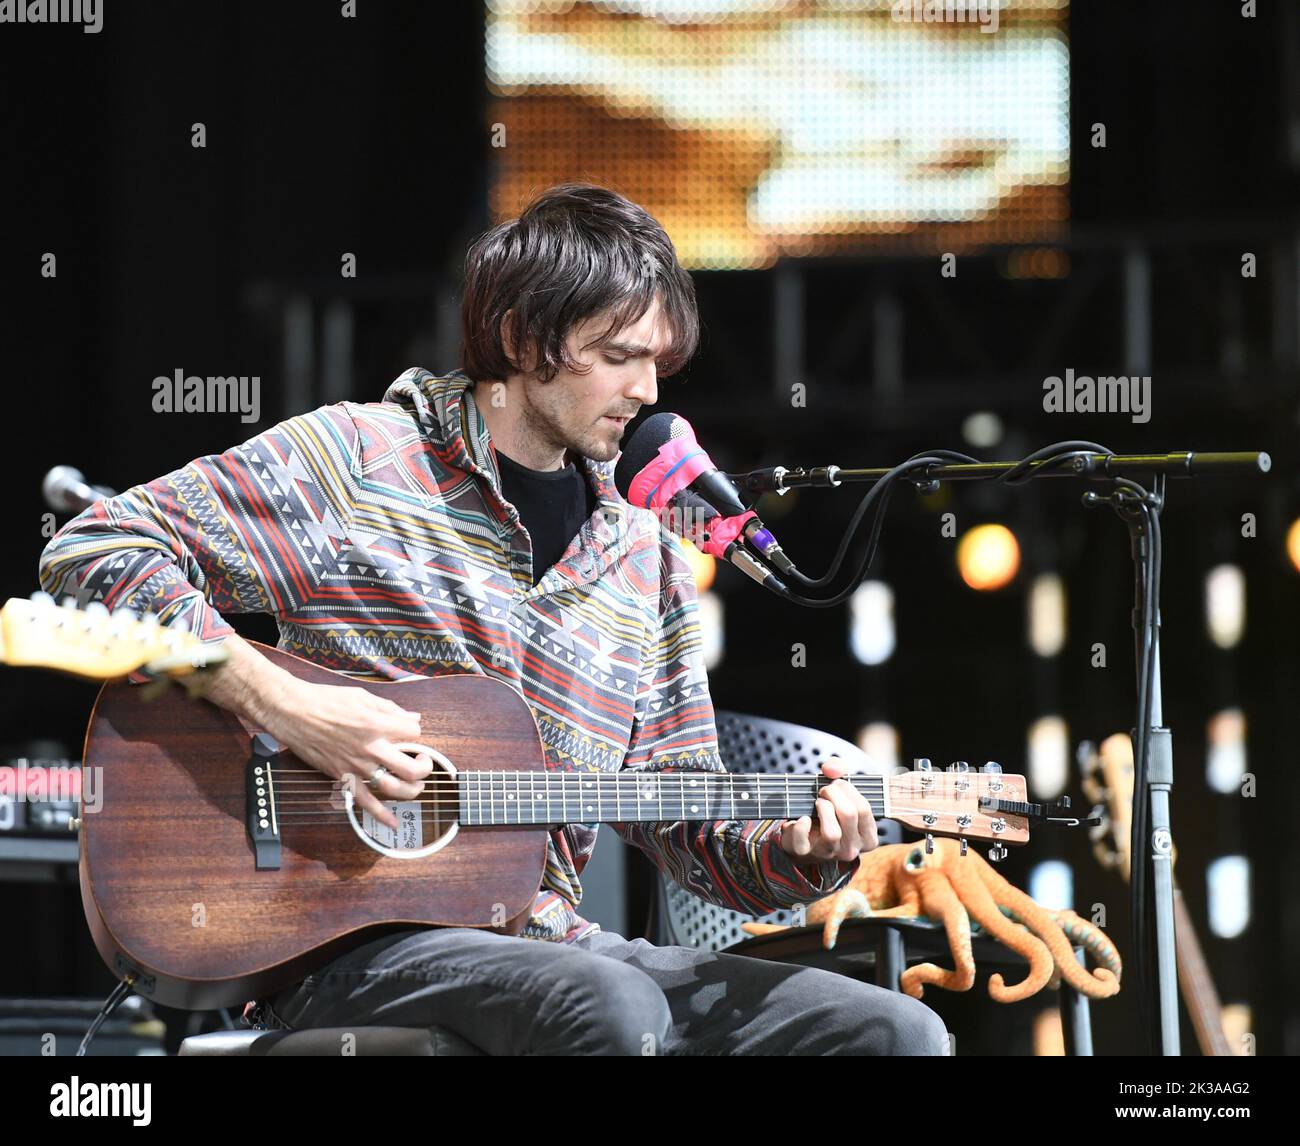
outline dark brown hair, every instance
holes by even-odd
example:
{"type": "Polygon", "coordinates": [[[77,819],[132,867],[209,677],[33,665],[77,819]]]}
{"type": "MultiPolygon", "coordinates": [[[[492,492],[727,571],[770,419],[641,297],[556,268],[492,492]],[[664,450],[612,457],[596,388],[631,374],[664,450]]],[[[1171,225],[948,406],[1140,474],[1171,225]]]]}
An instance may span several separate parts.
{"type": "Polygon", "coordinates": [[[585,183],[564,183],[537,196],[516,219],[499,224],[478,238],[467,252],[462,312],[461,370],[473,380],[503,379],[521,368],[508,354],[501,335],[502,321],[510,311],[508,329],[515,348],[536,347],[538,377],[549,382],[560,368],[583,374],[566,350],[566,337],[576,325],[608,311],[609,327],[588,345],[594,345],[644,316],[657,295],[673,341],[658,363],[661,377],[677,373],[694,355],[700,335],[694,287],[663,227],[642,208],[612,190],[585,183]]]}

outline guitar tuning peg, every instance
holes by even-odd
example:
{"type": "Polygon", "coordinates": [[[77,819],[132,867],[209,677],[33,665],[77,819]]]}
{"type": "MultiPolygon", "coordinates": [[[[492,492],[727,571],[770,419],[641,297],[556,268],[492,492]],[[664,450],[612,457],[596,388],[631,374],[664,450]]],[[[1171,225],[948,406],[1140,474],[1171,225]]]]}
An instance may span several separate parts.
{"type": "Polygon", "coordinates": [[[927,855],[933,854],[934,848],[934,838],[932,834],[926,832],[925,841],[925,850],[927,855]]]}
{"type": "Polygon", "coordinates": [[[932,770],[932,764],[930,758],[918,758],[914,760],[914,770],[927,772],[932,770]]]}
{"type": "Polygon", "coordinates": [[[993,761],[987,761],[982,767],[981,771],[987,774],[1000,774],[1002,771],[1001,765],[993,761]]]}
{"type": "Polygon", "coordinates": [[[970,771],[969,763],[964,761],[956,761],[949,765],[947,771],[955,773],[966,773],[970,771]]]}
{"type": "Polygon", "coordinates": [[[45,605],[56,605],[55,599],[50,594],[43,591],[35,591],[30,596],[30,600],[34,603],[45,605]]]}
{"type": "Polygon", "coordinates": [[[989,861],[993,863],[1000,863],[1005,859],[1008,853],[1006,848],[999,844],[994,844],[989,850],[988,855],[989,861]]]}
{"type": "Polygon", "coordinates": [[[95,601],[89,603],[84,610],[87,615],[99,617],[107,617],[109,614],[108,608],[101,602],[95,601]]]}
{"type": "Polygon", "coordinates": [[[965,837],[961,837],[959,841],[960,847],[960,851],[959,853],[961,857],[966,857],[968,850],[968,841],[965,837]]]}

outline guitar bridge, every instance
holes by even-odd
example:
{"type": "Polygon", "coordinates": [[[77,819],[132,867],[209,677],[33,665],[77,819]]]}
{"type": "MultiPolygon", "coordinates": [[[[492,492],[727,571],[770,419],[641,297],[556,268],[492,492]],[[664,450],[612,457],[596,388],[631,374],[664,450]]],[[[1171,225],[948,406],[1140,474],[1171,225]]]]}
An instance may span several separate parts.
{"type": "Polygon", "coordinates": [[[281,866],[281,844],[271,761],[282,752],[282,748],[273,737],[265,733],[259,733],[252,738],[250,758],[246,767],[246,823],[254,850],[256,870],[278,870],[281,866]]]}

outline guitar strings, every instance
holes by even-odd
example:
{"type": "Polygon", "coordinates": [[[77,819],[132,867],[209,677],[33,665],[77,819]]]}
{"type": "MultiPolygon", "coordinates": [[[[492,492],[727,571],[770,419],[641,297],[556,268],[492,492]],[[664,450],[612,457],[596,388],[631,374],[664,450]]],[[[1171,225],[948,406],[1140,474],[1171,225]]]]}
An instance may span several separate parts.
{"type": "MultiPolygon", "coordinates": [[[[277,814],[279,820],[289,826],[297,827],[314,826],[352,829],[343,811],[326,808],[277,814]],[[313,816],[325,816],[325,819],[312,819],[313,816]]],[[[507,821],[460,823],[462,827],[474,828],[485,827],[512,828],[540,830],[549,826],[548,822],[525,822],[507,821]]],[[[439,814],[437,810],[421,809],[420,818],[421,825],[445,824],[448,828],[456,821],[453,815],[439,814]]],[[[906,814],[922,815],[932,813],[932,808],[891,808],[891,819],[906,814]]],[[[612,823],[626,822],[631,823],[676,822],[683,817],[675,819],[669,812],[656,820],[601,821],[612,823]]],[[[796,813],[787,816],[755,816],[750,818],[779,820],[798,819],[800,814],[796,813]]],[[[714,816],[697,822],[728,822],[726,816],[714,816]]],[[[990,840],[998,837],[967,835],[968,840],[990,840]]],[[[879,818],[885,818],[882,813],[878,813],[879,818]]],[[[576,819],[568,822],[584,822],[576,819]]],[[[811,810],[801,813],[810,815],[811,810]]],[[[936,834],[943,830],[936,828],[936,834]]]]}
{"type": "MultiPolygon", "coordinates": [[[[536,796],[534,777],[541,776],[545,787],[552,791],[559,787],[557,798],[565,800],[580,797],[583,786],[597,788],[597,799],[603,799],[611,786],[616,789],[615,796],[622,798],[626,789],[632,789],[627,798],[646,799],[689,798],[685,783],[678,781],[678,792],[671,791],[671,777],[681,774],[648,773],[645,778],[629,773],[615,773],[596,776],[580,773],[509,773],[469,772],[454,777],[445,774],[423,780],[401,781],[405,783],[420,783],[424,792],[459,792],[462,780],[466,781],[466,794],[480,799],[491,799],[500,794],[521,793],[527,784],[528,795],[536,796]],[[641,798],[636,791],[643,786],[657,788],[658,796],[641,798]],[[647,777],[670,777],[668,786],[659,781],[651,783],[647,777]],[[577,791],[570,791],[570,776],[577,791]]],[[[287,793],[299,793],[303,788],[319,789],[323,783],[336,792],[343,782],[313,769],[273,769],[273,778],[291,775],[306,779],[280,779],[278,786],[287,793]]],[[[777,794],[787,797],[803,795],[791,790],[791,782],[807,781],[810,777],[773,777],[752,786],[758,789],[757,799],[777,794]]],[[[722,780],[730,781],[729,791],[735,795],[734,774],[696,774],[708,776],[704,783],[707,795],[717,795],[722,780]]],[[[867,795],[883,794],[884,780],[879,777],[865,777],[853,785],[856,790],[867,795]]]]}
{"type": "MultiPolygon", "coordinates": [[[[301,824],[301,816],[332,813],[337,817],[345,817],[345,811],[332,805],[331,800],[339,790],[331,786],[313,795],[299,799],[277,800],[277,815],[282,819],[290,819],[301,824]],[[318,796],[325,796],[323,804],[318,796]]],[[[450,813],[458,807],[459,800],[418,797],[412,800],[384,799],[381,803],[421,804],[421,819],[452,819],[450,813]]],[[[788,814],[779,816],[763,815],[761,806],[754,809],[756,814],[745,819],[794,819],[812,815],[815,809],[802,803],[790,803],[785,810],[788,814]]],[[[934,807],[895,805],[888,809],[891,817],[909,814],[919,816],[934,813],[934,807]]],[[[506,826],[537,827],[543,825],[536,821],[519,821],[485,822],[481,820],[464,826],[506,826]]],[[[660,802],[668,805],[658,819],[664,821],[695,818],[685,816],[685,805],[678,816],[674,816],[670,800],[660,802]]],[[[739,819],[742,817],[718,814],[700,819],[709,820],[739,819]]],[[[567,806],[575,801],[558,797],[545,802],[567,806]]],[[[873,814],[885,819],[885,810],[882,803],[879,808],[873,807],[873,814]]],[[[600,807],[597,812],[609,812],[609,807],[600,807]]],[[[575,815],[568,822],[583,822],[575,815]]],[[[488,815],[499,809],[487,808],[488,815]]],[[[514,807],[529,807],[527,802],[514,807]]],[[[625,822],[657,822],[629,820],[625,822]]],[[[506,811],[504,803],[499,810],[506,811]]]]}
{"type": "MultiPolygon", "coordinates": [[[[522,796],[521,788],[539,776],[552,791],[545,803],[559,802],[563,807],[595,797],[598,815],[609,810],[604,806],[612,785],[617,806],[625,800],[643,803],[635,790],[651,776],[662,790],[662,780],[677,778],[681,788],[683,773],[561,773],[546,771],[505,773],[486,771],[427,777],[420,795],[408,800],[381,796],[382,803],[420,804],[421,823],[452,823],[459,804],[460,780],[474,778],[466,793],[486,808],[492,822],[477,821],[463,826],[542,828],[543,823],[524,821],[495,822],[496,802],[499,798],[504,813],[510,789],[522,796]],[[595,786],[597,792],[566,791],[570,776],[576,786],[595,786]]],[[[271,776],[280,778],[279,787],[285,798],[277,799],[277,816],[297,826],[342,826],[347,823],[345,810],[333,804],[341,790],[338,781],[312,768],[271,767],[271,776]],[[309,818],[324,815],[326,820],[309,818]]],[[[805,774],[784,776],[768,775],[746,777],[758,790],[754,819],[796,819],[814,814],[814,806],[806,806],[802,794],[776,817],[762,815],[761,802],[765,795],[791,797],[790,786],[816,778],[805,774]]],[[[661,822],[685,818],[686,804],[694,794],[661,790],[655,800],[666,805],[659,821],[630,820],[626,822],[661,822]],[[680,802],[682,815],[673,817],[672,800],[680,802]]],[[[707,806],[715,795],[726,801],[730,794],[716,791],[722,781],[734,785],[739,773],[689,773],[704,777],[705,793],[696,799],[707,806]],[[714,793],[708,793],[709,781],[714,781],[714,793]]],[[[883,797],[886,777],[857,775],[846,777],[862,795],[883,797]]],[[[892,816],[933,814],[934,808],[894,806],[892,816]]],[[[512,805],[516,809],[540,802],[534,789],[533,800],[512,805]]],[[[872,813],[884,817],[883,798],[872,813]]],[[[728,818],[720,814],[704,818],[703,822],[728,818]]],[[[577,823],[579,814],[565,819],[577,823]]]]}
{"type": "MultiPolygon", "coordinates": [[[[659,784],[655,796],[641,796],[639,780],[613,774],[605,777],[587,777],[586,788],[595,790],[582,792],[583,783],[575,779],[576,792],[562,775],[557,793],[553,774],[545,774],[547,794],[539,794],[531,783],[527,794],[523,790],[524,781],[490,777],[484,782],[484,773],[469,773],[475,783],[466,785],[465,795],[480,804],[508,806],[515,796],[522,797],[519,806],[542,801],[568,803],[594,799],[602,805],[612,796],[617,808],[624,801],[670,803],[675,800],[684,806],[689,801],[709,803],[719,800],[737,805],[734,789],[706,783],[704,793],[666,790],[659,784]]],[[[278,786],[281,797],[276,804],[281,807],[301,806],[320,794],[337,793],[342,791],[340,781],[309,769],[293,771],[310,774],[304,779],[282,780],[278,786]]],[[[423,781],[420,795],[405,799],[387,795],[381,798],[388,802],[454,804],[460,801],[459,778],[443,776],[423,781]]],[[[791,806],[802,807],[810,794],[792,792],[782,778],[771,777],[772,783],[757,785],[756,804],[761,808],[762,799],[776,795],[796,802],[791,806]]],[[[865,778],[864,785],[854,785],[856,790],[869,797],[883,797],[883,782],[878,778],[865,778]]]]}

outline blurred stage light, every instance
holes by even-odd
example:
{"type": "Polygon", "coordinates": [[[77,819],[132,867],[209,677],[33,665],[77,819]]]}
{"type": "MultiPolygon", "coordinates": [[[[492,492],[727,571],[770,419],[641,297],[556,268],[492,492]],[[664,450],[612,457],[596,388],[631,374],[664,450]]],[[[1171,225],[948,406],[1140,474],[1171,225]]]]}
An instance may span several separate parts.
{"type": "Polygon", "coordinates": [[[1300,572],[1300,518],[1293,522],[1288,531],[1286,541],[1287,553],[1295,569],[1300,572]]]}
{"type": "Polygon", "coordinates": [[[1234,1054],[1246,1054],[1246,1039],[1254,1030],[1251,1006],[1243,1003],[1232,1003],[1222,1005],[1222,1026],[1230,1047],[1234,1049],[1234,1054]]]}
{"type": "Polygon", "coordinates": [[[678,537],[678,541],[691,568],[697,590],[701,594],[712,588],[716,575],[716,559],[710,555],[701,551],[686,538],[678,537]]]}
{"type": "Polygon", "coordinates": [[[894,600],[892,589],[886,583],[879,581],[866,581],[857,588],[850,599],[850,648],[854,657],[863,665],[880,665],[893,654],[896,642],[893,608],[894,600]]]}
{"type": "Polygon", "coordinates": [[[1034,1017],[1032,1031],[1032,1052],[1035,1057],[1064,1057],[1066,1053],[1064,1035],[1059,1006],[1053,1005],[1037,1012],[1034,1017]]]}
{"type": "Polygon", "coordinates": [[[1225,649],[1232,648],[1240,641],[1244,627],[1245,615],[1245,585],[1242,570],[1237,565],[1223,564],[1211,569],[1206,578],[1205,599],[1207,628],[1210,638],[1217,647],[1225,649]]]}
{"type": "Polygon", "coordinates": [[[965,418],[962,425],[962,434],[966,442],[974,448],[986,449],[995,446],[1003,436],[1003,423],[996,413],[985,411],[972,413],[965,418]]]}
{"type": "Polygon", "coordinates": [[[967,585],[976,590],[993,590],[1003,587],[1015,577],[1020,563],[1020,549],[1014,534],[1005,526],[998,524],[983,524],[968,530],[957,543],[957,560],[959,573],[967,585]]]}
{"type": "Polygon", "coordinates": [[[1057,655],[1064,645],[1066,634],[1066,603],[1064,583],[1058,574],[1041,574],[1033,580],[1028,601],[1029,617],[1030,645],[1039,656],[1046,657],[1057,655]]]}
{"type": "Polygon", "coordinates": [[[1010,252],[1003,265],[1003,273],[1005,277],[1013,279],[1056,279],[1068,277],[1070,267],[1069,255],[1065,251],[1055,248],[1021,249],[1010,252]]]}
{"type": "Polygon", "coordinates": [[[1230,939],[1241,935],[1249,924],[1251,915],[1250,890],[1251,879],[1250,862],[1246,856],[1223,856],[1211,862],[1207,870],[1208,912],[1211,931],[1221,938],[1230,939]]]}
{"type": "Polygon", "coordinates": [[[1206,777],[1208,786],[1215,791],[1227,794],[1240,792],[1246,769],[1246,724],[1243,712],[1238,707],[1220,711],[1211,717],[1207,725],[1206,777]]]}
{"type": "Polygon", "coordinates": [[[721,598],[713,591],[704,591],[699,596],[699,618],[702,646],[702,657],[705,669],[711,671],[722,662],[725,650],[725,607],[721,598]]]}
{"type": "Polygon", "coordinates": [[[1064,792],[1068,778],[1069,766],[1069,749],[1068,728],[1064,719],[1058,716],[1046,716],[1035,721],[1029,730],[1027,740],[1028,780],[1035,795],[1042,800],[1054,799],[1064,792]]]}
{"type": "Polygon", "coordinates": [[[1074,897],[1072,868],[1066,863],[1058,860],[1047,860],[1035,864],[1029,873],[1028,890],[1029,896],[1050,911],[1072,909],[1074,897]]]}
{"type": "Polygon", "coordinates": [[[897,729],[890,723],[877,721],[868,723],[859,729],[856,738],[856,744],[871,759],[871,766],[869,770],[875,774],[891,775],[897,771],[900,765],[899,754],[899,735],[897,729]]]}

